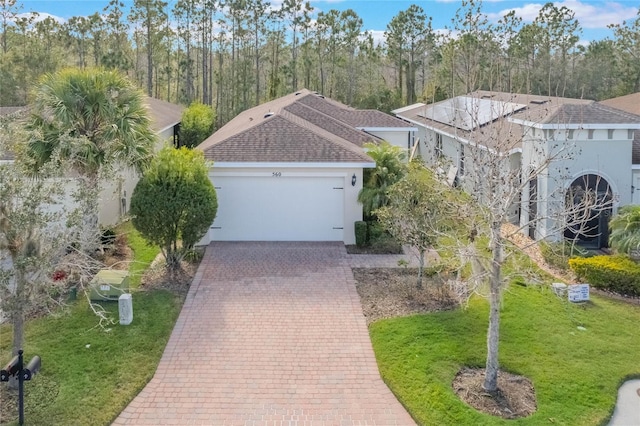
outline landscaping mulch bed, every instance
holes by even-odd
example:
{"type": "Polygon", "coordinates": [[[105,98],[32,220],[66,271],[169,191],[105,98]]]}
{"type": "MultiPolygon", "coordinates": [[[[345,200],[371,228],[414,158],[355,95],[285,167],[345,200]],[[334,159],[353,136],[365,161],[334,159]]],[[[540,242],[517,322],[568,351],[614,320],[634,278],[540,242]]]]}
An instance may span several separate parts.
{"type": "Polygon", "coordinates": [[[456,376],[452,384],[454,392],[466,403],[477,410],[482,412],[507,419],[514,419],[528,416],[534,413],[537,407],[534,387],[528,378],[501,371],[498,375],[498,391],[492,394],[484,390],[482,386],[484,379],[485,369],[463,368],[456,376]]]}
{"type": "Polygon", "coordinates": [[[362,308],[368,324],[377,320],[420,313],[439,311],[456,308],[458,306],[448,287],[440,277],[423,277],[423,289],[417,289],[417,269],[391,268],[357,268],[353,271],[356,282],[356,287],[361,299],[362,308]]]}
{"type": "Polygon", "coordinates": [[[181,270],[173,274],[168,273],[165,267],[164,257],[160,254],[144,274],[141,281],[141,289],[147,291],[149,290],[160,289],[168,290],[175,294],[185,296],[188,292],[190,285],[199,265],[199,262],[189,262],[183,261],[181,264],[181,270]]]}
{"type": "Polygon", "coordinates": [[[368,245],[365,246],[349,245],[345,246],[348,254],[403,254],[403,250],[402,246],[396,243],[392,243],[388,244],[368,245]]]}

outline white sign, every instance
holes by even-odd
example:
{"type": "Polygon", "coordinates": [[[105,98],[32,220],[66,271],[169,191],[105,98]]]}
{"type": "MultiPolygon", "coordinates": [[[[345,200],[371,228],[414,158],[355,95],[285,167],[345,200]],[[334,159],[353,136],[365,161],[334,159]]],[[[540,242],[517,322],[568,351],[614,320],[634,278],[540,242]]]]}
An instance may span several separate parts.
{"type": "Polygon", "coordinates": [[[568,285],[568,300],[571,302],[578,302],[589,301],[589,284],[578,284],[574,285],[568,285]]]}

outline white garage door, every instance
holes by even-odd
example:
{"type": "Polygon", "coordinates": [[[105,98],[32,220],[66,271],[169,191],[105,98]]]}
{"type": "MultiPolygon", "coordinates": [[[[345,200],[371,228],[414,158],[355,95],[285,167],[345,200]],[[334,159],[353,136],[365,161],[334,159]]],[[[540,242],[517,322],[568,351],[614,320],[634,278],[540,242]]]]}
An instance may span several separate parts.
{"type": "Polygon", "coordinates": [[[235,176],[214,176],[212,180],[217,192],[219,206],[216,218],[210,232],[211,241],[343,241],[344,201],[344,179],[335,177],[235,176]]]}

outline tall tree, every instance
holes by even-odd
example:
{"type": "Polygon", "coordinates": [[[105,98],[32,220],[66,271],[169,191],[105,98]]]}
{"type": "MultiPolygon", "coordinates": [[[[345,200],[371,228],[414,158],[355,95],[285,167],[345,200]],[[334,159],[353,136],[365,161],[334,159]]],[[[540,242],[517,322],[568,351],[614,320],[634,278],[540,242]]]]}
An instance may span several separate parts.
{"type": "Polygon", "coordinates": [[[21,4],[16,2],[16,0],[0,0],[0,17],[2,29],[1,40],[2,50],[5,55],[8,51],[8,34],[9,27],[13,25],[18,14],[22,6],[21,4]]]}
{"type": "Polygon", "coordinates": [[[117,69],[123,72],[128,72],[132,66],[132,59],[130,56],[130,44],[128,38],[129,27],[127,22],[124,18],[124,3],[120,0],[110,0],[109,4],[103,9],[105,22],[107,31],[109,32],[107,36],[108,40],[105,47],[105,50],[101,58],[100,65],[112,69],[117,69]]]}
{"type": "Polygon", "coordinates": [[[614,30],[615,44],[618,49],[617,53],[620,69],[624,76],[623,80],[624,88],[624,92],[629,93],[640,91],[640,7],[636,18],[632,21],[610,26],[614,30]]]}
{"type": "Polygon", "coordinates": [[[403,68],[406,78],[406,102],[410,104],[414,103],[416,98],[416,73],[424,59],[429,44],[433,42],[433,33],[431,27],[431,17],[427,17],[422,8],[414,4],[409,7],[406,11],[402,11],[392,18],[385,32],[385,37],[387,41],[387,54],[395,62],[398,75],[398,93],[402,94],[403,86],[403,68]]]}
{"type": "Polygon", "coordinates": [[[342,28],[342,45],[346,51],[347,58],[346,63],[346,78],[347,84],[346,97],[345,101],[349,105],[353,104],[357,81],[358,79],[356,54],[359,46],[359,39],[362,32],[363,21],[352,8],[341,12],[342,28]]]}
{"type": "Polygon", "coordinates": [[[194,23],[196,19],[196,0],[178,0],[175,5],[172,12],[176,20],[176,24],[177,34],[181,43],[184,47],[184,56],[179,58],[178,70],[182,73],[183,78],[178,80],[178,100],[184,102],[189,103],[193,102],[195,89],[194,84],[194,76],[192,52],[192,33],[196,31],[194,23]]]}
{"type": "Polygon", "coordinates": [[[534,22],[540,29],[540,43],[546,67],[547,96],[565,96],[568,79],[568,59],[570,52],[576,45],[579,40],[581,29],[573,11],[564,6],[558,7],[551,3],[545,3],[534,22]]]}
{"type": "Polygon", "coordinates": [[[76,50],[78,59],[77,64],[78,67],[83,68],[87,67],[87,62],[86,58],[89,42],[88,40],[91,29],[91,23],[87,17],[83,16],[73,16],[65,23],[65,28],[70,39],[70,44],[73,44],[76,50]]]}
{"type": "Polygon", "coordinates": [[[255,82],[254,103],[256,105],[260,104],[261,94],[261,72],[262,42],[266,29],[266,23],[269,17],[266,13],[269,3],[262,0],[248,0],[248,6],[249,15],[248,19],[249,23],[249,30],[253,38],[254,77],[255,82]]]}
{"type": "Polygon", "coordinates": [[[291,56],[291,87],[292,91],[298,90],[298,58],[299,36],[300,28],[309,23],[311,8],[309,1],[297,0],[284,0],[281,7],[282,15],[288,22],[292,33],[291,56]]]}
{"type": "MultiPolygon", "coordinates": [[[[478,0],[463,0],[461,6],[457,11],[453,21],[453,31],[457,35],[449,40],[450,46],[449,54],[454,56],[448,60],[443,61],[444,64],[452,64],[451,72],[455,75],[462,88],[462,93],[468,93],[482,88],[491,89],[493,84],[492,68],[496,57],[496,45],[493,26],[489,22],[487,16],[482,11],[482,2],[478,0]]],[[[453,91],[457,92],[454,86],[453,91]]]]}
{"type": "MultiPolygon", "coordinates": [[[[154,55],[154,51],[165,35],[162,29],[167,18],[166,10],[167,2],[160,0],[134,0],[129,16],[129,20],[133,23],[139,26],[137,29],[144,40],[144,46],[146,53],[146,81],[147,95],[154,96],[153,85],[154,55]]],[[[139,50],[141,46],[136,46],[139,50]]]]}

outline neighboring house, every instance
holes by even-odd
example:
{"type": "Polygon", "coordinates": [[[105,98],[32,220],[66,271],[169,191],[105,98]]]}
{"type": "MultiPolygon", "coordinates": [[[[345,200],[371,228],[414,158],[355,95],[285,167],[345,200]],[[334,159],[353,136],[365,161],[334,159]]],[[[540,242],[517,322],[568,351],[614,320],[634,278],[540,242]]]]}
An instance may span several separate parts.
{"type": "MultiPolygon", "coordinates": [[[[123,169],[117,173],[114,179],[105,183],[100,196],[101,200],[99,219],[101,225],[108,226],[117,224],[124,216],[128,212],[131,195],[139,179],[137,173],[132,170],[123,169]]],[[[145,98],[149,109],[152,129],[158,134],[157,152],[167,143],[178,145],[178,135],[181,118],[184,107],[154,98],[145,98]]],[[[18,116],[26,111],[28,107],[0,107],[0,116],[18,116]]],[[[0,152],[0,163],[9,161],[13,161],[13,153],[9,152],[0,152]]],[[[73,190],[74,181],[70,181],[65,184],[68,193],[73,190]]]]}
{"type": "Polygon", "coordinates": [[[411,148],[416,128],[406,122],[376,110],[357,110],[307,90],[302,90],[250,109],[240,114],[199,145],[206,158],[214,162],[210,175],[217,192],[219,206],[216,218],[202,244],[213,241],[342,241],[347,244],[355,243],[354,223],[362,219],[362,207],[356,200],[362,186],[363,169],[375,167],[375,163],[365,152],[363,145],[368,142],[378,143],[383,140],[407,149],[411,148]]]}
{"type": "Polygon", "coordinates": [[[469,191],[469,179],[465,180],[465,175],[476,172],[474,161],[482,150],[500,150],[502,155],[508,156],[510,170],[504,172],[520,176],[523,182],[556,151],[565,150],[571,157],[560,160],[526,186],[520,195],[520,202],[512,205],[511,220],[532,237],[559,240],[563,234],[567,237],[576,236],[572,229],[562,229],[554,219],[543,219],[531,223],[530,219],[552,217],[552,207],[564,206],[565,198],[570,188],[585,187],[596,191],[602,201],[610,201],[608,208],[592,213],[585,228],[588,232],[577,235],[580,242],[587,246],[599,248],[608,245],[608,220],[618,207],[635,201],[631,177],[635,172],[632,163],[632,145],[635,130],[640,128],[640,116],[616,109],[603,102],[564,98],[480,91],[429,105],[416,104],[393,111],[395,115],[419,127],[420,142],[417,151],[429,166],[443,167],[451,184],[458,184],[469,191]]]}
{"type": "MultiPolygon", "coordinates": [[[[636,131],[633,138],[631,159],[632,165],[632,179],[631,183],[632,201],[631,199],[632,204],[640,204],[640,131],[636,131]]],[[[637,115],[640,115],[640,92],[632,94],[602,101],[599,103],[637,115]]]]}
{"type": "MultiPolygon", "coordinates": [[[[99,218],[100,225],[109,226],[117,224],[128,213],[132,192],[140,178],[135,171],[126,169],[119,172],[113,180],[105,183],[101,195],[101,206],[99,218]]],[[[156,153],[166,144],[179,145],[179,133],[181,118],[184,107],[176,104],[153,98],[146,98],[151,118],[151,126],[158,136],[156,148],[156,153]]]]}

